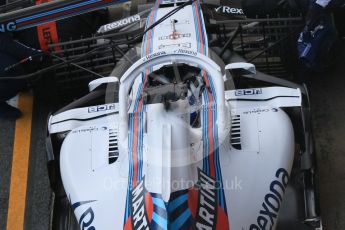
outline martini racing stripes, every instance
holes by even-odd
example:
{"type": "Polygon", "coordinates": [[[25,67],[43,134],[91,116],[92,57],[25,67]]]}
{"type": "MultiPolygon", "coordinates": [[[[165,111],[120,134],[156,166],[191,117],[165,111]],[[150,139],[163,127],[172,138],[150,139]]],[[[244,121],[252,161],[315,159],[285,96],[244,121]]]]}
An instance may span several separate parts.
{"type": "Polygon", "coordinates": [[[165,230],[169,229],[168,228],[168,217],[166,209],[166,205],[162,198],[160,194],[156,194],[152,193],[151,196],[152,196],[153,204],[153,210],[152,219],[150,227],[150,229],[165,230]]]}
{"type": "Polygon", "coordinates": [[[42,24],[49,21],[57,20],[73,16],[78,15],[106,7],[110,5],[122,3],[128,0],[89,0],[87,1],[77,1],[71,4],[70,4],[55,8],[55,9],[29,15],[15,20],[14,24],[16,28],[12,30],[21,30],[42,24]]]}
{"type": "Polygon", "coordinates": [[[149,223],[149,218],[145,209],[146,209],[145,204],[145,198],[146,192],[144,188],[144,180],[141,180],[137,185],[132,191],[131,198],[132,198],[131,203],[132,203],[131,208],[132,218],[132,228],[135,229],[145,229],[148,227],[149,223]]]}
{"type": "Polygon", "coordinates": [[[184,229],[189,229],[192,225],[193,227],[193,217],[190,209],[188,204],[189,196],[188,190],[180,190],[182,191],[178,191],[171,194],[170,200],[167,206],[168,213],[169,219],[169,229],[173,230],[184,229]]]}
{"type": "MultiPolygon", "coordinates": [[[[219,184],[219,188],[217,190],[217,203],[221,208],[216,208],[216,212],[223,215],[218,215],[219,217],[212,227],[214,228],[221,223],[223,229],[229,229],[229,225],[227,215],[227,211],[223,186],[221,170],[219,159],[219,150],[218,131],[216,121],[217,123],[217,106],[216,102],[217,98],[216,92],[211,78],[207,74],[204,70],[204,80],[206,85],[206,89],[203,93],[203,103],[204,105],[202,110],[203,146],[204,152],[203,169],[209,177],[215,180],[219,184]]],[[[208,56],[207,38],[200,6],[199,2],[193,2],[193,10],[197,37],[196,37],[198,44],[198,52],[208,56]]]]}
{"type": "MultiPolygon", "coordinates": [[[[137,224],[142,223],[145,229],[186,229],[195,228],[206,229],[204,228],[215,229],[220,226],[224,229],[229,229],[224,193],[222,185],[222,178],[219,160],[217,118],[217,105],[215,101],[217,97],[212,79],[203,71],[204,78],[207,89],[203,94],[202,123],[204,150],[203,169],[199,169],[199,180],[197,186],[187,190],[174,192],[170,197],[169,202],[165,203],[159,194],[142,193],[142,197],[146,197],[143,203],[141,199],[133,197],[133,193],[144,184],[144,179],[142,174],[143,154],[143,124],[145,108],[142,98],[142,93],[147,83],[149,73],[153,72],[153,67],[149,67],[141,77],[141,82],[136,93],[135,98],[134,105],[129,114],[129,132],[128,137],[129,159],[129,176],[124,224],[124,229],[138,229],[137,224]],[[143,205],[134,209],[134,203],[143,205]],[[213,189],[209,190],[207,185],[213,185],[213,189]],[[141,213],[139,210],[145,210],[141,213]]],[[[196,51],[208,56],[207,36],[199,1],[194,1],[189,8],[193,13],[197,47],[196,51]]],[[[153,45],[155,29],[151,29],[144,35],[142,47],[142,57],[150,55],[153,51],[153,45]]],[[[147,20],[146,27],[151,26],[157,19],[157,12],[161,1],[157,1],[152,11],[147,20]]]]}
{"type": "Polygon", "coordinates": [[[198,49],[197,51],[205,55],[208,55],[208,48],[207,44],[208,44],[207,40],[206,33],[204,25],[203,17],[202,16],[202,12],[200,7],[200,3],[198,1],[194,1],[192,5],[193,10],[194,22],[196,34],[196,40],[198,49]]]}
{"type": "Polygon", "coordinates": [[[198,196],[199,203],[198,208],[196,214],[196,229],[213,229],[217,225],[217,194],[216,189],[217,191],[217,182],[212,178],[205,174],[203,171],[199,169],[198,172],[199,181],[198,182],[199,198],[198,196]]]}
{"type": "MultiPolygon", "coordinates": [[[[140,229],[144,227],[143,229],[149,229],[151,225],[156,227],[153,229],[167,229],[167,217],[164,203],[161,198],[157,197],[153,198],[149,192],[146,192],[145,199],[145,205],[149,208],[141,209],[144,212],[135,212],[132,193],[139,185],[144,184],[144,181],[142,173],[143,157],[143,121],[145,109],[141,95],[147,83],[148,74],[152,71],[152,68],[146,70],[145,75],[142,75],[142,81],[139,86],[135,99],[134,109],[129,113],[129,136],[128,140],[129,146],[129,179],[127,193],[125,217],[124,218],[125,229],[140,229]],[[142,222],[141,228],[138,228],[137,224],[140,219],[142,222]]],[[[155,30],[149,30],[144,36],[142,47],[142,56],[146,56],[152,52],[153,36],[155,30]]],[[[161,0],[158,0],[155,5],[147,20],[146,29],[156,21],[157,11],[161,0]]]]}

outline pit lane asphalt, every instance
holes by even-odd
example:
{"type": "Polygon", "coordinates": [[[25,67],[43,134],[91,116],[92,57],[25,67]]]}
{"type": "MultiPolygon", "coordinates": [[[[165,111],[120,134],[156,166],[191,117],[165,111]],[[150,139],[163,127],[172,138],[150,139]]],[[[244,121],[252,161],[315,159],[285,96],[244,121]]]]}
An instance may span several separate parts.
{"type": "MultiPolygon", "coordinates": [[[[50,108],[49,104],[34,102],[32,110],[32,125],[30,131],[30,121],[24,121],[24,126],[21,126],[22,121],[4,120],[0,120],[0,230],[6,230],[26,229],[45,230],[49,229],[52,196],[50,188],[46,166],[45,144],[46,128],[46,121],[50,108]],[[28,144],[29,148],[25,149],[28,132],[31,133],[30,143],[28,144]],[[17,167],[14,167],[13,160],[15,152],[18,158],[17,167]],[[19,130],[15,133],[16,125],[19,129],[26,126],[26,130],[19,130]],[[20,176],[27,175],[27,179],[20,176]],[[17,175],[14,179],[12,174],[17,175]],[[26,186],[23,182],[27,182],[26,186]]],[[[32,102],[32,97],[30,93],[26,91],[25,96],[29,101],[23,102],[30,105],[30,99],[32,102]]],[[[22,119],[29,119],[31,110],[27,108],[22,119]]],[[[19,105],[20,107],[29,105],[19,105]]],[[[19,96],[24,98],[24,95],[19,96]]]]}
{"type": "MultiPolygon", "coordinates": [[[[316,147],[318,158],[318,162],[320,181],[321,208],[325,230],[340,230],[345,229],[345,49],[343,48],[342,53],[339,57],[339,60],[335,67],[327,73],[322,74],[311,79],[311,95],[313,111],[313,119],[314,135],[316,142],[316,147]]],[[[345,47],[345,42],[342,43],[345,47]]]]}
{"type": "MultiPolygon", "coordinates": [[[[326,74],[312,77],[310,82],[313,113],[313,118],[314,134],[316,141],[316,148],[318,156],[318,160],[320,180],[321,208],[324,225],[324,230],[340,230],[345,229],[345,116],[345,51],[343,53],[338,64],[333,70],[326,74]]],[[[20,215],[23,215],[23,227],[12,225],[8,222],[9,216],[8,210],[10,193],[17,193],[16,188],[10,192],[12,164],[14,148],[20,148],[20,146],[15,146],[14,139],[16,122],[9,120],[0,120],[0,229],[15,230],[20,229],[45,230],[49,229],[52,198],[46,167],[45,142],[46,132],[46,120],[49,112],[52,108],[50,104],[35,100],[33,104],[31,137],[29,153],[21,153],[24,157],[29,154],[27,169],[28,173],[26,191],[26,196],[22,198],[25,205],[22,212],[17,210],[11,213],[12,222],[20,219],[20,215]]],[[[22,130],[22,132],[28,132],[31,130],[22,130]]]]}

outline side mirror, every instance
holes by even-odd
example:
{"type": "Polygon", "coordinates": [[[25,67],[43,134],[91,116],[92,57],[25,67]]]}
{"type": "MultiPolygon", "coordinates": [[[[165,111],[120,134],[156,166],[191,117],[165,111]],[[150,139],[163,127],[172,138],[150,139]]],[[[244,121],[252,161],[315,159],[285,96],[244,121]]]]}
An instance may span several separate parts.
{"type": "Polygon", "coordinates": [[[225,69],[230,71],[231,74],[235,76],[248,75],[254,75],[256,74],[256,70],[255,66],[251,63],[241,62],[236,62],[238,63],[234,63],[226,65],[225,69]]]}
{"type": "Polygon", "coordinates": [[[101,78],[91,81],[89,84],[89,92],[92,92],[93,91],[100,86],[106,84],[112,83],[119,84],[119,79],[116,77],[103,77],[105,78],[101,78]]]}

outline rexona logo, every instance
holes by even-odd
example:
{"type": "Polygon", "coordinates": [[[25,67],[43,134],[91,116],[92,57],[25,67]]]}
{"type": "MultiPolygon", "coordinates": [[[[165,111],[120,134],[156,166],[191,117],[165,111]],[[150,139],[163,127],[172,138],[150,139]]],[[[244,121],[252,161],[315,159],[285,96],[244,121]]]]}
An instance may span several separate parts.
{"type": "Polygon", "coordinates": [[[219,13],[230,14],[238,14],[242,15],[244,14],[243,10],[239,8],[235,8],[227,6],[220,6],[216,8],[215,7],[215,11],[219,13]]]}
{"type": "Polygon", "coordinates": [[[199,168],[199,177],[198,181],[199,193],[199,203],[197,211],[196,220],[196,229],[214,229],[216,225],[217,219],[217,191],[216,193],[217,186],[217,182],[212,178],[207,175],[201,170],[199,168]]]}
{"type": "Polygon", "coordinates": [[[0,32],[2,32],[15,31],[17,27],[15,22],[7,22],[9,23],[1,24],[0,25],[0,32]]]}
{"type": "Polygon", "coordinates": [[[121,28],[132,23],[140,21],[140,15],[136,14],[138,15],[136,15],[122,19],[123,20],[116,21],[112,23],[107,24],[99,28],[98,33],[104,33],[117,29],[121,28]]]}
{"type": "Polygon", "coordinates": [[[250,230],[268,230],[272,229],[274,225],[277,218],[278,214],[283,198],[289,179],[289,174],[285,169],[281,168],[276,171],[276,179],[270,183],[270,191],[266,194],[264,198],[264,202],[262,203],[262,207],[257,218],[257,223],[250,225],[250,230]]]}
{"type": "MultiPolygon", "coordinates": [[[[78,222],[81,230],[94,230],[96,229],[93,225],[92,227],[93,220],[94,222],[95,215],[91,207],[89,207],[89,208],[85,210],[79,219],[79,221],[78,222]]],[[[95,202],[95,200],[93,200],[89,201],[77,202],[72,205],[72,209],[73,211],[79,207],[90,203],[95,202]]]]}

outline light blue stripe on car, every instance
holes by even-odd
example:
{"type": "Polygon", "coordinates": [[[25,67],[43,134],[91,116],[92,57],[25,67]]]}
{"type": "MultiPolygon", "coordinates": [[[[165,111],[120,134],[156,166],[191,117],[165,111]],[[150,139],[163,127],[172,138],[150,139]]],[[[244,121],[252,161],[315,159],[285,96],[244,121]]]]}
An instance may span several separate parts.
{"type": "Polygon", "coordinates": [[[168,208],[169,212],[175,211],[174,210],[186,201],[188,200],[188,194],[185,194],[181,196],[170,202],[169,203],[169,204],[168,208]]]}
{"type": "Polygon", "coordinates": [[[173,222],[172,223],[169,227],[171,227],[168,229],[175,230],[179,230],[188,219],[191,215],[191,213],[189,209],[186,210],[173,222]]]}
{"type": "Polygon", "coordinates": [[[154,212],[152,217],[153,219],[162,229],[167,230],[167,220],[160,216],[154,212]]]}
{"type": "Polygon", "coordinates": [[[78,8],[78,7],[88,5],[94,3],[102,1],[100,0],[89,0],[91,1],[87,1],[77,4],[68,6],[54,10],[53,10],[46,12],[30,16],[16,20],[17,23],[19,23],[30,20],[35,19],[41,17],[47,16],[55,13],[59,13],[68,10],[78,8]]]}

